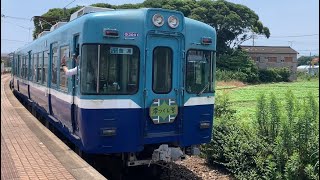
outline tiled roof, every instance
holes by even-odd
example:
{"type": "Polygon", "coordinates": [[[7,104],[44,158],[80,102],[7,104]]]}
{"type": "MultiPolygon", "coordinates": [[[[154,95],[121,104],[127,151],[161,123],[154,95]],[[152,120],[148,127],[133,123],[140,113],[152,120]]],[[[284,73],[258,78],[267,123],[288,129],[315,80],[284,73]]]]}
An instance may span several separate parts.
{"type": "Polygon", "coordinates": [[[257,54],[260,53],[283,54],[298,54],[298,52],[293,49],[289,46],[242,46],[241,44],[240,48],[249,53],[253,53],[257,54]]]}

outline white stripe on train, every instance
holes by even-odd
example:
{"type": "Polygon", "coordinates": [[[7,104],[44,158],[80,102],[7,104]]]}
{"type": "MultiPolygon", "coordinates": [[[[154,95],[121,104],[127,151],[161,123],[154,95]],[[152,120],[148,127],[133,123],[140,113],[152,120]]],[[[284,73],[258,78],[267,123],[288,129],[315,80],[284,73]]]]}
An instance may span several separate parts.
{"type": "MultiPolygon", "coordinates": [[[[76,96],[74,102],[79,108],[90,109],[125,109],[142,108],[132,100],[130,99],[106,99],[102,100],[90,99],[81,99],[77,97],[76,96]]],[[[188,99],[188,101],[183,105],[186,106],[207,105],[213,105],[215,100],[216,99],[212,96],[209,96],[205,97],[192,97],[188,99]]],[[[73,97],[71,95],[58,91],[54,89],[50,88],[50,94],[51,94],[59,99],[71,104],[72,102],[73,97]]],[[[43,86],[29,81],[25,81],[25,83],[30,84],[32,87],[37,89],[41,91],[45,94],[47,88],[43,86]]],[[[18,78],[16,78],[20,80],[22,79],[18,78]]]]}

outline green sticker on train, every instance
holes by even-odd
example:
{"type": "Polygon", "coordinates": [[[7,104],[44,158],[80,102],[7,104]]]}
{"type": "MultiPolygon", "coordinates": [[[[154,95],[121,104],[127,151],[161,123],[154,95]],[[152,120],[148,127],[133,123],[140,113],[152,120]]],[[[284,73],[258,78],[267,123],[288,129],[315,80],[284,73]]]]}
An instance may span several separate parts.
{"type": "Polygon", "coordinates": [[[173,123],[178,113],[178,106],[175,99],[154,99],[150,107],[149,113],[150,117],[155,124],[168,123],[173,123]]]}

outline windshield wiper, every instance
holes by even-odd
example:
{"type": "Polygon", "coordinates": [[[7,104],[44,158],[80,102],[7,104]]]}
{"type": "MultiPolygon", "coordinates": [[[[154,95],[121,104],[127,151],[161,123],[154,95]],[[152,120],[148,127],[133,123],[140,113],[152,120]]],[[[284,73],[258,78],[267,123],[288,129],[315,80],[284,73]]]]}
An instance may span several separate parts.
{"type": "Polygon", "coordinates": [[[199,96],[209,87],[210,83],[209,81],[204,88],[196,95],[199,96]]]}

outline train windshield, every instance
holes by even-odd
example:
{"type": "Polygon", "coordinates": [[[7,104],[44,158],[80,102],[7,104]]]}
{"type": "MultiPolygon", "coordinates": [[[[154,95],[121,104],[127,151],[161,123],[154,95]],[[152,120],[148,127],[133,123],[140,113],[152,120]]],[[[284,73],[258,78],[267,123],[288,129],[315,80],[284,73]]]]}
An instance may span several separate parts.
{"type": "Polygon", "coordinates": [[[83,45],[82,52],[82,64],[80,69],[81,73],[81,92],[84,94],[133,94],[138,91],[139,59],[140,54],[138,48],[134,46],[110,45],[83,45]]]}
{"type": "Polygon", "coordinates": [[[212,51],[202,50],[189,50],[187,53],[187,61],[186,82],[186,91],[189,93],[198,93],[196,94],[207,93],[212,92],[212,86],[209,85],[211,85],[213,80],[212,73],[212,67],[213,69],[212,60],[212,51]]]}

